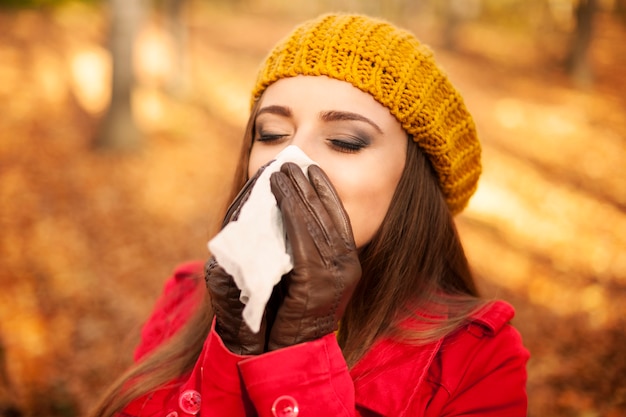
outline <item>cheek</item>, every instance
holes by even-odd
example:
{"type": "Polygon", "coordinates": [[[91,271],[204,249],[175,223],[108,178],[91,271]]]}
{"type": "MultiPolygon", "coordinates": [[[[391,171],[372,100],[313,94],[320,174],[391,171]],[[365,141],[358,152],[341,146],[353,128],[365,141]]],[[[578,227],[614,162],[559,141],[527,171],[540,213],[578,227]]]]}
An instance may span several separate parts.
{"type": "Polygon", "coordinates": [[[253,146],[249,156],[248,169],[248,178],[250,178],[264,165],[276,157],[276,155],[281,151],[276,149],[267,147],[266,148],[253,146]]]}
{"type": "Polygon", "coordinates": [[[370,241],[381,225],[388,210],[400,176],[394,169],[389,175],[367,178],[359,177],[356,181],[344,177],[330,178],[336,189],[350,219],[357,247],[362,247],[370,241]]]}

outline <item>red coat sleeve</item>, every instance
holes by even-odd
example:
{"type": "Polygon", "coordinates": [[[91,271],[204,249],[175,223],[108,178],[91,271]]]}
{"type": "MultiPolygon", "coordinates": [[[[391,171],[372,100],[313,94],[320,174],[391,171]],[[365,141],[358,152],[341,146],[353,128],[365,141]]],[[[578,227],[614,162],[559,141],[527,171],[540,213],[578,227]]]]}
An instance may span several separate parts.
{"type": "Polygon", "coordinates": [[[347,366],[334,334],[330,334],[320,339],[246,359],[238,364],[246,390],[260,417],[268,417],[296,415],[300,417],[335,416],[356,416],[354,385],[347,366]],[[292,412],[297,408],[297,413],[292,412]]]}
{"type": "Polygon", "coordinates": [[[202,417],[220,417],[224,416],[243,417],[248,416],[252,406],[246,395],[241,383],[238,366],[241,361],[250,357],[237,355],[229,351],[215,331],[215,320],[200,357],[193,373],[201,373],[191,377],[187,384],[189,389],[197,389],[201,394],[202,402],[201,413],[202,417]]]}
{"type": "Polygon", "coordinates": [[[247,357],[233,354],[224,346],[214,329],[214,324],[204,344],[203,349],[191,373],[167,384],[166,387],[134,400],[124,408],[118,417],[140,417],[191,416],[199,413],[204,417],[244,417],[251,414],[246,413],[250,406],[243,393],[238,370],[238,363],[247,357]]]}

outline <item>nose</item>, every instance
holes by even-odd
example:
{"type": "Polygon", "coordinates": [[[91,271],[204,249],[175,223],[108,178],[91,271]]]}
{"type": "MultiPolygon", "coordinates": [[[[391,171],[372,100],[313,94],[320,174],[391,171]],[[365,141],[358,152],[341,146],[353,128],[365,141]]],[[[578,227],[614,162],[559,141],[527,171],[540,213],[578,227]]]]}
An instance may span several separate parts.
{"type": "Polygon", "coordinates": [[[301,149],[308,157],[316,161],[316,156],[319,156],[319,149],[320,143],[319,139],[315,138],[315,134],[312,130],[308,131],[305,129],[301,129],[290,139],[289,145],[294,145],[301,149]]]}

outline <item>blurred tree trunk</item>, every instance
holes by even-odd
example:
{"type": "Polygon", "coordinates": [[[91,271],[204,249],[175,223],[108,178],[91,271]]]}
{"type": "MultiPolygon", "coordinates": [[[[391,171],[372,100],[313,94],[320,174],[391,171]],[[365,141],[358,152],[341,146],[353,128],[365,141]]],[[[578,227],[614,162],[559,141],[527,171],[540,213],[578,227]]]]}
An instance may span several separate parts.
{"type": "Polygon", "coordinates": [[[113,66],[111,102],[96,136],[94,145],[98,148],[111,149],[131,149],[139,147],[141,143],[141,135],[132,114],[131,97],[134,83],[133,62],[133,46],[145,10],[145,0],[109,0],[111,11],[111,21],[109,37],[109,46],[112,56],[113,66]]]}
{"type": "Polygon", "coordinates": [[[467,21],[475,18],[479,16],[483,8],[482,0],[444,0],[435,2],[442,19],[442,43],[444,47],[450,50],[457,50],[459,46],[458,37],[459,28],[467,21]]]}
{"type": "Polygon", "coordinates": [[[22,415],[15,402],[16,400],[14,390],[9,377],[8,371],[6,368],[6,357],[4,345],[1,338],[0,341],[0,417],[18,417],[22,415]]]}
{"type": "Polygon", "coordinates": [[[570,75],[575,83],[581,86],[588,86],[592,81],[592,73],[589,61],[589,49],[593,36],[593,22],[597,9],[597,0],[579,0],[575,10],[575,16],[576,26],[570,52],[567,61],[567,68],[570,75]]]}
{"type": "Polygon", "coordinates": [[[626,23],[626,0],[616,0],[614,4],[614,13],[616,13],[623,23],[626,23]]]}
{"type": "Polygon", "coordinates": [[[177,97],[183,95],[188,88],[189,77],[187,77],[187,73],[188,59],[186,51],[187,31],[184,23],[183,16],[184,11],[187,0],[165,0],[164,8],[167,24],[167,28],[173,40],[175,51],[174,62],[170,74],[167,87],[168,92],[177,97]]]}
{"type": "Polygon", "coordinates": [[[458,14],[454,6],[453,0],[445,0],[440,3],[443,21],[442,38],[443,47],[454,52],[458,48],[457,39],[457,35],[460,19],[458,14]]]}

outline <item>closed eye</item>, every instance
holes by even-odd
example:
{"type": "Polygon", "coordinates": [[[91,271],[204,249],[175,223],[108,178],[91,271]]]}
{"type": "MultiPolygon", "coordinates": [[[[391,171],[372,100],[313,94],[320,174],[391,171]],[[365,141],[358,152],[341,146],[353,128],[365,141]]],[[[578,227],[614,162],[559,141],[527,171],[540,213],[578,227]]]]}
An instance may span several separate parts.
{"type": "Polygon", "coordinates": [[[351,139],[329,139],[330,146],[338,151],[346,153],[356,153],[364,148],[369,145],[369,143],[359,138],[355,138],[351,139]]]}
{"type": "Polygon", "coordinates": [[[268,143],[272,142],[276,142],[289,136],[288,134],[270,133],[259,133],[255,139],[255,140],[259,142],[264,142],[268,143]]]}

